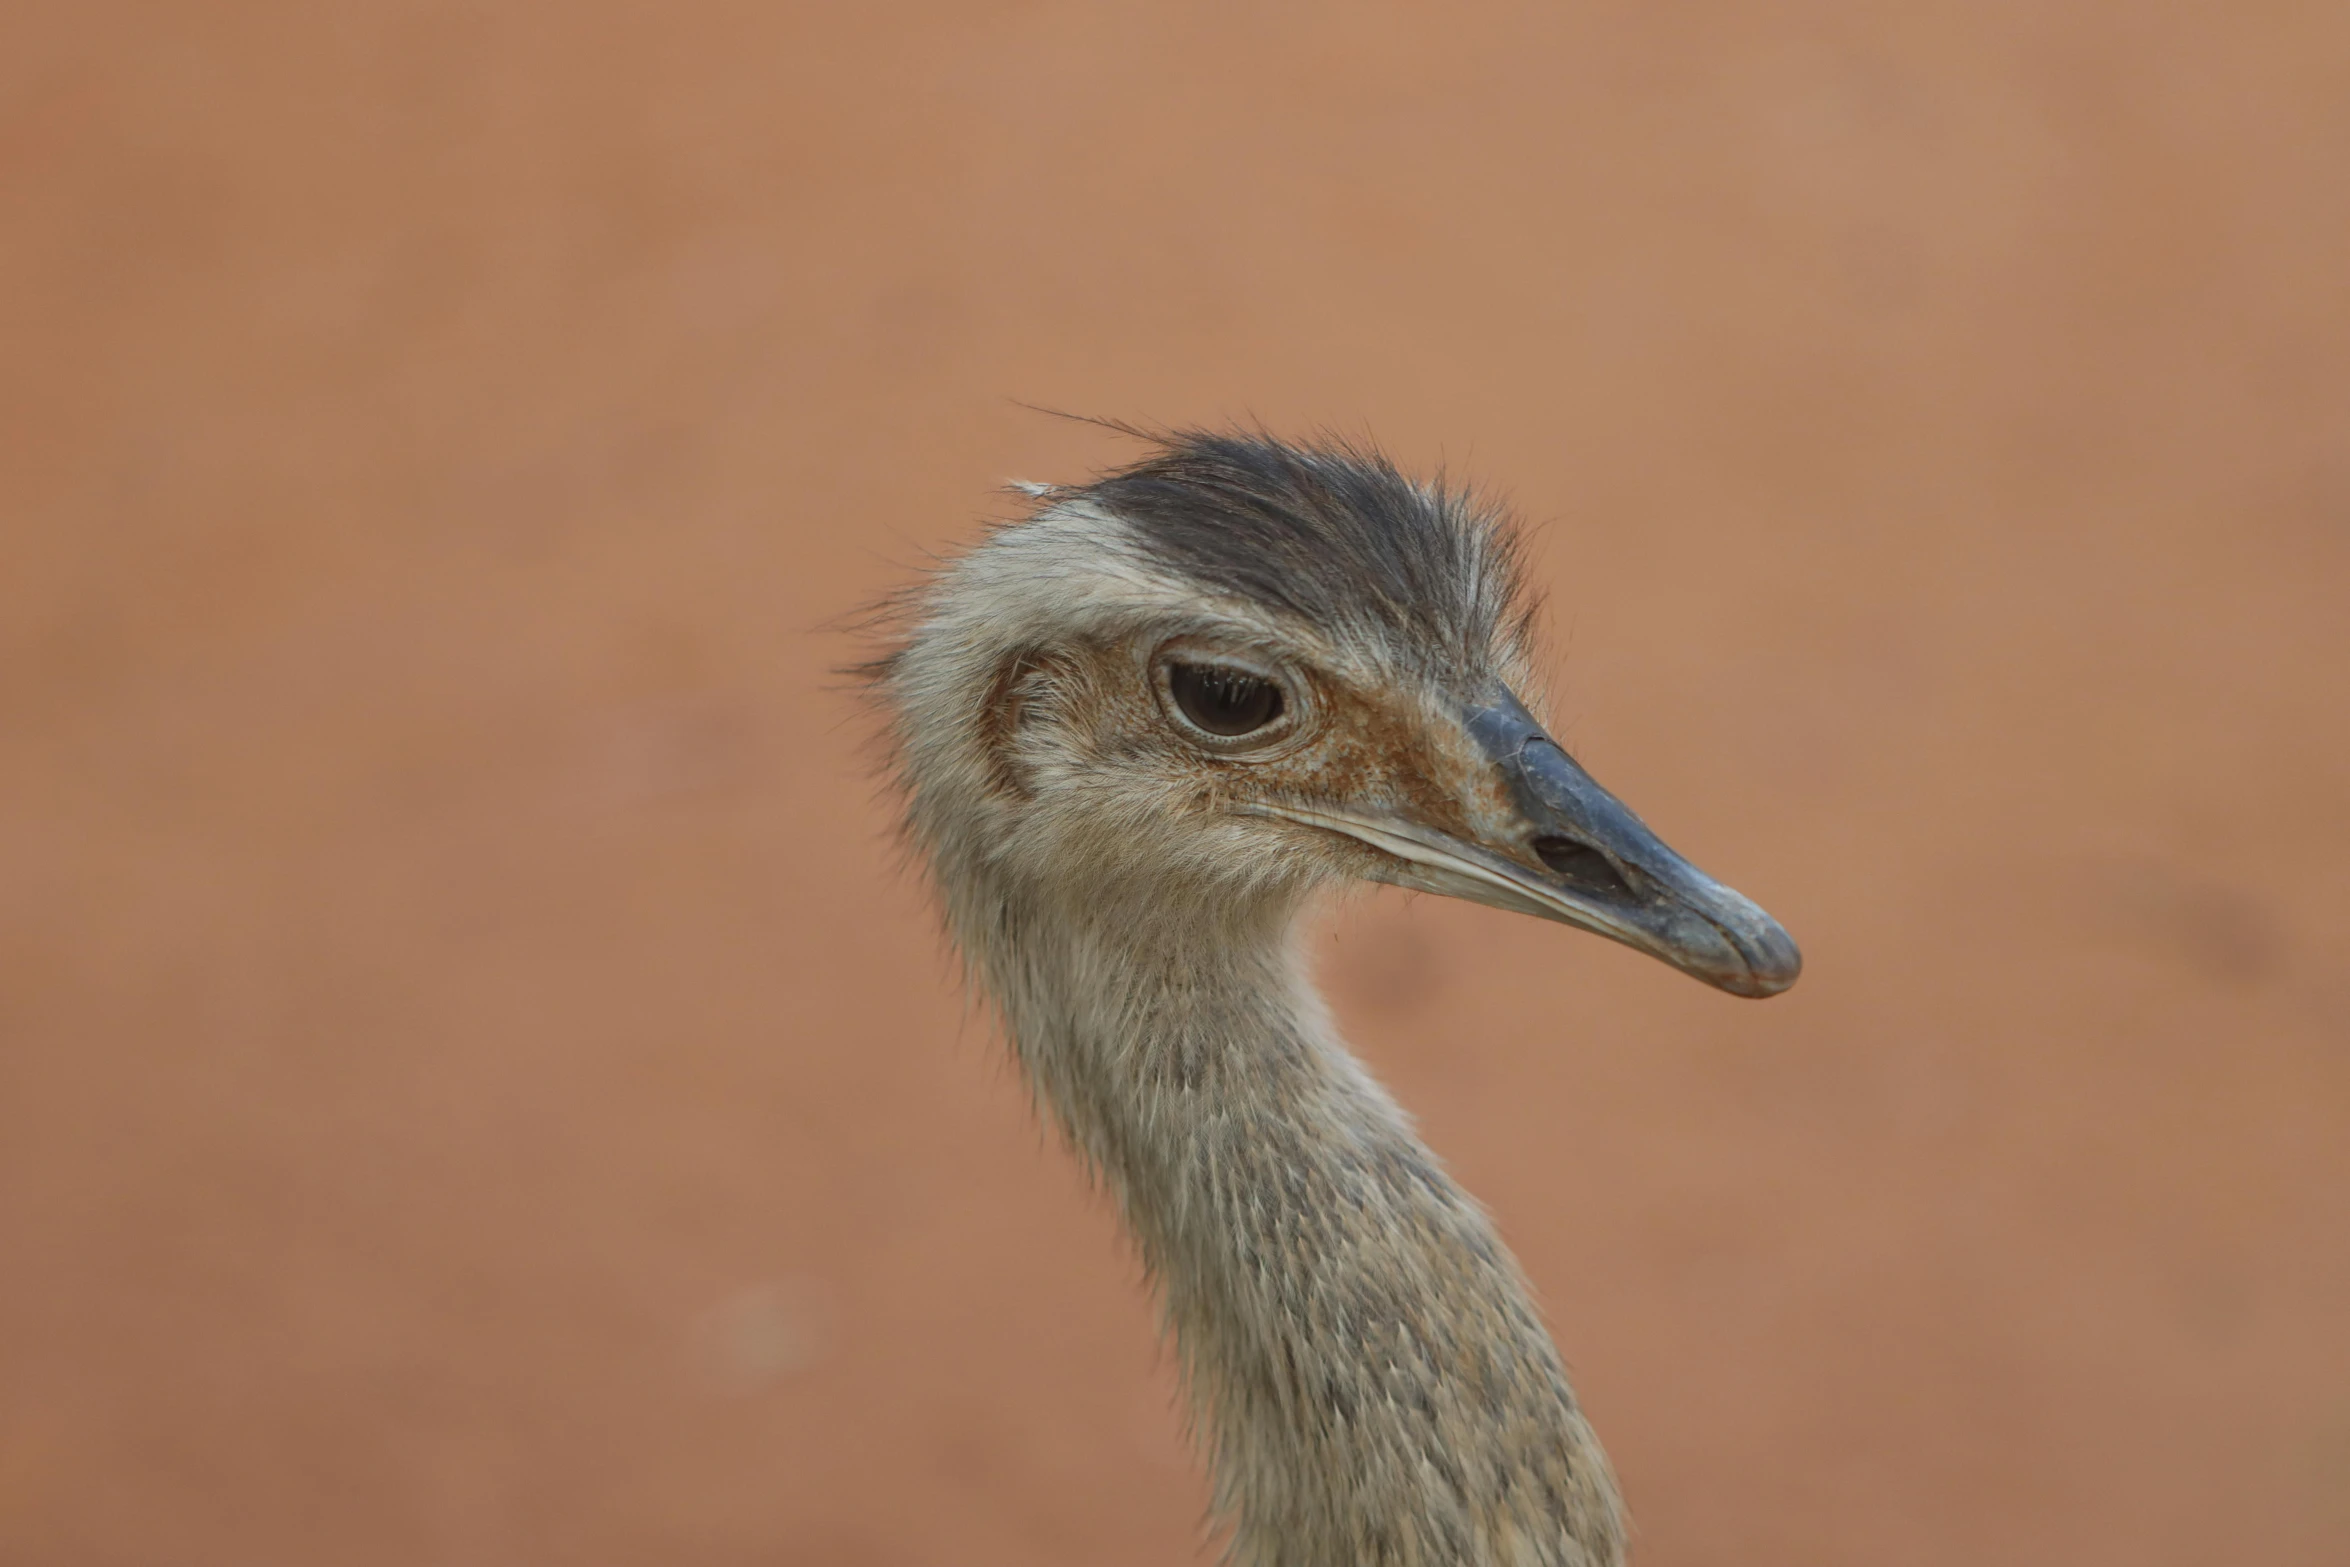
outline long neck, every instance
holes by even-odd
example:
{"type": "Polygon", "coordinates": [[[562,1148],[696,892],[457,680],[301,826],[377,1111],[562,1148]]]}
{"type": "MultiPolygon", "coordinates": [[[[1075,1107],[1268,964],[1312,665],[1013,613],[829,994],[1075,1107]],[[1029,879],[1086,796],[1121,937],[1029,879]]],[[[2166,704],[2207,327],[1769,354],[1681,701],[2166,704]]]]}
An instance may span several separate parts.
{"type": "Polygon", "coordinates": [[[1515,1265],[1484,1217],[1332,1031],[1294,956],[1292,904],[1276,900],[1237,915],[1005,904],[978,948],[1033,1080],[1075,1142],[1107,1174],[1163,1300],[1214,1472],[1217,1510],[1232,1521],[1235,1567],[1365,1567],[1369,1564],[1617,1564],[1624,1545],[1613,1481],[1515,1265]]]}

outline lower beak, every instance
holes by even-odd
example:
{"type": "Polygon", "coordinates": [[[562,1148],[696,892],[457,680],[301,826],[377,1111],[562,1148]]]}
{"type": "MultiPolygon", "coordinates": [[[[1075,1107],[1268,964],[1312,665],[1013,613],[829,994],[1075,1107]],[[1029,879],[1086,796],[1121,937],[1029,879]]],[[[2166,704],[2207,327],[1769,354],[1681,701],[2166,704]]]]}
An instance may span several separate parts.
{"type": "Polygon", "coordinates": [[[1490,765],[1497,769],[1515,806],[1514,818],[1472,842],[1400,816],[1361,817],[1320,808],[1264,807],[1271,813],[1344,833],[1393,857],[1383,880],[1572,924],[1635,947],[1733,995],[1765,998],[1790,988],[1801,971],[1801,956],[1789,933],[1752,901],[1709,877],[1676,853],[1565,753],[1506,688],[1496,686],[1490,699],[1465,713],[1466,728],[1490,765]]]}

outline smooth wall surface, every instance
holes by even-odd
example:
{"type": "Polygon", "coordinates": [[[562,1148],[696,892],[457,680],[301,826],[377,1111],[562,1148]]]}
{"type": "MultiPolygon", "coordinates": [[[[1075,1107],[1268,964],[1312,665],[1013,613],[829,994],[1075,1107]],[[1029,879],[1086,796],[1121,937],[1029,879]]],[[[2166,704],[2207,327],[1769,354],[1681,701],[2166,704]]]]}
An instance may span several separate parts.
{"type": "Polygon", "coordinates": [[[1002,480],[1080,478],[1133,448],[1024,408],[1363,433],[1513,494],[1552,597],[1561,734],[1675,843],[1787,920],[1811,962],[1793,995],[1749,1005],[1563,929],[1384,892],[1348,903],[1315,940],[1342,1020],[1524,1257],[1628,1487],[1645,1567],[2343,1563],[2350,1546],[2350,17],[2338,5],[1818,4],[92,5],[16,8],[0,26],[0,1561],[45,1564],[1173,1564],[1197,1560],[1203,1504],[1136,1267],[959,991],[919,886],[896,864],[832,623],[1011,507],[1002,480]]]}

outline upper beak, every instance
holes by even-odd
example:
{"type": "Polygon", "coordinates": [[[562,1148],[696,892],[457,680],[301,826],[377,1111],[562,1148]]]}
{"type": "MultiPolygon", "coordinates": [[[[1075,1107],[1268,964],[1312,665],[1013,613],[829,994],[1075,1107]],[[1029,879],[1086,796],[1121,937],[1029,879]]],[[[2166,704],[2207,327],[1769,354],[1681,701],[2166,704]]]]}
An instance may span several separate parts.
{"type": "Polygon", "coordinates": [[[1474,842],[1399,815],[1360,816],[1319,807],[1264,806],[1273,814],[1342,832],[1394,856],[1387,881],[1574,924],[1644,951],[1734,995],[1763,998],[1787,990],[1801,973],[1801,955],[1787,931],[1752,901],[1709,877],[1678,855],[1566,754],[1506,688],[1496,684],[1487,700],[1464,713],[1465,727],[1515,807],[1502,821],[1485,817],[1474,842]]]}

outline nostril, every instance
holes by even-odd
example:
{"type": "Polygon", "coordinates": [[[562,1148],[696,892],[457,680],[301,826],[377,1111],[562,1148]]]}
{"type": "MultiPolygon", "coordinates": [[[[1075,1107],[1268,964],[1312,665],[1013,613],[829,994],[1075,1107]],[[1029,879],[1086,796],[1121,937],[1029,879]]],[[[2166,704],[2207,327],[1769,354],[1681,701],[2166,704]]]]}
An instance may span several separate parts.
{"type": "Polygon", "coordinates": [[[1629,898],[1633,893],[1622,874],[1600,851],[1577,841],[1559,836],[1544,836],[1534,840],[1531,846],[1534,852],[1552,872],[1579,889],[1606,897],[1629,898]]]}

